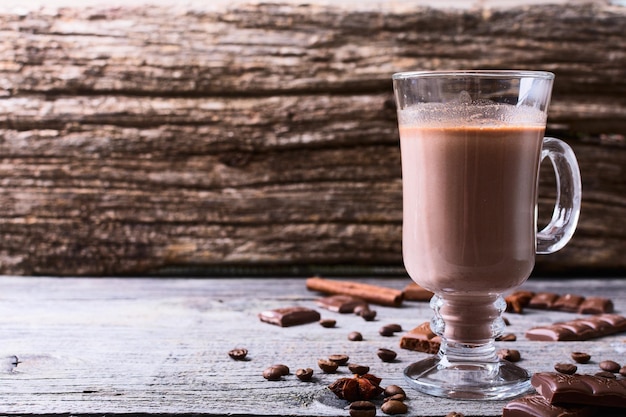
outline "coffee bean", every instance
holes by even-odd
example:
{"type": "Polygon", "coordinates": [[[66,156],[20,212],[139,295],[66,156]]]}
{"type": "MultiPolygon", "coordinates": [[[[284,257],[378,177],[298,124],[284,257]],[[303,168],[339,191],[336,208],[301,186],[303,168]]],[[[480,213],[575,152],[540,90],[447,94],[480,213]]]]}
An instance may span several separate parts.
{"type": "Polygon", "coordinates": [[[381,348],[377,350],[377,356],[384,362],[391,362],[396,358],[397,354],[395,351],[389,349],[381,348]]]}
{"type": "Polygon", "coordinates": [[[612,379],[616,379],[616,375],[613,373],[609,371],[601,371],[596,373],[595,372],[595,376],[607,378],[612,379]]]}
{"type": "Polygon", "coordinates": [[[329,356],[328,359],[336,363],[340,366],[347,364],[348,360],[349,360],[349,356],[342,354],[335,354],[329,356]]]}
{"type": "Polygon", "coordinates": [[[352,332],[348,335],[348,339],[351,341],[362,341],[363,339],[362,333],[355,331],[353,332],[352,332]]]}
{"type": "Polygon", "coordinates": [[[369,306],[366,304],[360,304],[355,307],[353,311],[356,315],[360,316],[363,312],[368,311],[369,311],[369,306]]]}
{"type": "Polygon", "coordinates": [[[408,412],[408,407],[403,402],[396,400],[390,400],[382,404],[381,409],[385,414],[393,415],[400,414],[404,414],[408,412]]]}
{"type": "Polygon", "coordinates": [[[379,329],[379,333],[380,335],[385,337],[389,337],[394,335],[394,331],[390,328],[386,326],[384,326],[379,329]]]}
{"type": "Polygon", "coordinates": [[[331,328],[335,327],[336,323],[336,320],[332,319],[323,319],[319,321],[319,322],[321,326],[327,328],[331,328]]]}
{"type": "Polygon", "coordinates": [[[509,361],[510,362],[517,362],[521,359],[521,355],[519,351],[514,349],[502,349],[498,350],[497,355],[500,359],[509,361]]]}
{"type": "Polygon", "coordinates": [[[444,417],[465,417],[463,413],[458,412],[454,411],[453,411],[449,413],[444,417]]]}
{"type": "Polygon", "coordinates": [[[395,323],[389,324],[388,324],[384,326],[389,328],[394,332],[401,332],[402,330],[402,329],[401,325],[395,323]]]}
{"type": "Polygon", "coordinates": [[[371,367],[362,365],[354,364],[348,364],[348,369],[354,374],[359,375],[363,375],[368,373],[371,367]]]}
{"type": "Polygon", "coordinates": [[[378,313],[374,310],[366,310],[358,314],[366,321],[373,321],[375,318],[377,314],[378,313]]]}
{"type": "Polygon", "coordinates": [[[274,364],[276,365],[272,365],[272,367],[278,369],[281,373],[284,376],[289,375],[290,371],[289,367],[283,364],[274,364]]]}
{"type": "Polygon", "coordinates": [[[325,373],[332,374],[336,373],[337,369],[339,365],[335,362],[330,360],[325,359],[322,359],[318,360],[318,365],[321,370],[325,373]]]}
{"type": "Polygon", "coordinates": [[[240,361],[245,359],[248,353],[248,350],[244,348],[237,348],[230,350],[228,353],[229,355],[232,359],[240,361]]]}
{"type": "Polygon", "coordinates": [[[554,369],[558,372],[564,374],[571,375],[575,374],[577,370],[577,366],[573,364],[565,363],[559,363],[555,364],[554,369]]]}
{"type": "Polygon", "coordinates": [[[504,334],[496,338],[496,341],[506,341],[504,342],[512,341],[516,341],[516,335],[512,333],[506,333],[508,334],[504,334]]]}
{"type": "Polygon", "coordinates": [[[621,367],[618,373],[622,376],[626,377],[626,365],[621,367]]]}
{"type": "Polygon", "coordinates": [[[509,322],[508,318],[503,316],[502,319],[505,325],[508,326],[510,325],[510,320],[509,322]]]}
{"type": "Polygon", "coordinates": [[[585,364],[588,363],[591,357],[590,355],[584,352],[572,352],[571,354],[571,358],[576,362],[581,364],[585,364]]]}
{"type": "Polygon", "coordinates": [[[350,410],[349,412],[351,417],[372,417],[376,415],[376,407],[374,403],[367,401],[355,401],[350,404],[350,410]]]}
{"type": "Polygon", "coordinates": [[[270,366],[263,371],[263,377],[268,380],[273,381],[277,381],[281,379],[283,375],[283,371],[279,368],[274,367],[270,366]]]}
{"type": "Polygon", "coordinates": [[[388,397],[384,397],[383,402],[386,402],[392,400],[403,401],[406,399],[406,395],[398,393],[388,397]]]}
{"type": "Polygon", "coordinates": [[[621,367],[617,362],[610,360],[605,360],[600,362],[599,367],[604,371],[605,371],[613,373],[618,373],[621,367]]]}
{"type": "Polygon", "coordinates": [[[406,393],[404,389],[397,385],[390,385],[385,388],[384,393],[385,397],[388,397],[393,396],[399,394],[403,395],[406,399],[406,393]]]}
{"type": "Polygon", "coordinates": [[[302,368],[297,370],[295,374],[297,378],[301,380],[302,381],[310,381],[312,378],[314,372],[313,369],[309,368],[303,369],[302,368]]]}

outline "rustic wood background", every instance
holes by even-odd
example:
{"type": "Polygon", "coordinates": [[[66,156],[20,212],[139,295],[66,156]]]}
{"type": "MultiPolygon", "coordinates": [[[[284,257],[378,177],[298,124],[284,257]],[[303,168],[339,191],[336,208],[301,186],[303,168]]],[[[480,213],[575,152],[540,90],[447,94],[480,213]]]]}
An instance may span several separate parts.
{"type": "MultiPolygon", "coordinates": [[[[105,4],[91,0],[81,6],[37,0],[23,4],[11,1],[0,8],[0,274],[127,275],[233,267],[302,267],[305,272],[326,266],[355,267],[381,266],[401,271],[401,198],[400,157],[390,78],[393,72],[412,69],[522,68],[551,70],[557,74],[549,120],[549,132],[568,140],[575,150],[582,168],[584,195],[580,226],[570,245],[557,254],[538,258],[537,273],[623,273],[626,269],[626,57],[626,8],[617,2],[599,1],[401,2],[349,1],[271,2],[194,2],[184,5],[165,0],[142,6],[137,0],[105,4]]],[[[553,187],[547,175],[541,185],[541,214],[552,203],[553,187]]]]}

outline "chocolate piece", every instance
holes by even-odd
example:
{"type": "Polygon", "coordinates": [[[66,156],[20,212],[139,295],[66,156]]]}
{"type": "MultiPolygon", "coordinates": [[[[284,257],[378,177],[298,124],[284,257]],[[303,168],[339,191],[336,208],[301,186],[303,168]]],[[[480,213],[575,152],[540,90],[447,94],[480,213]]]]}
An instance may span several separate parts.
{"type": "Polygon", "coordinates": [[[595,406],[626,408],[626,380],[621,380],[604,378],[591,375],[568,375],[551,372],[541,372],[534,374],[531,378],[531,384],[536,390],[541,395],[552,404],[577,404],[595,406]]]}
{"type": "Polygon", "coordinates": [[[440,346],[441,338],[431,331],[429,322],[425,322],[403,335],[400,342],[400,347],[405,349],[433,354],[438,353],[440,346]]]}
{"type": "Polygon", "coordinates": [[[417,284],[412,282],[405,287],[403,291],[405,300],[414,301],[430,301],[434,293],[430,291],[423,288],[417,284]]]}
{"type": "Polygon", "coordinates": [[[597,297],[589,297],[584,300],[579,307],[578,312],[584,314],[595,314],[612,313],[614,308],[613,302],[609,299],[597,297]]]}
{"type": "Polygon", "coordinates": [[[353,313],[357,306],[361,306],[368,309],[368,304],[363,300],[359,298],[347,295],[333,295],[326,297],[320,298],[316,300],[316,304],[321,307],[327,309],[331,311],[342,313],[353,313]]]}
{"type": "Polygon", "coordinates": [[[321,317],[317,311],[304,307],[297,307],[280,308],[261,312],[258,316],[261,321],[283,327],[286,327],[305,324],[319,321],[321,317]]]}
{"type": "Polygon", "coordinates": [[[615,314],[603,314],[585,318],[577,319],[565,322],[561,322],[546,326],[541,326],[529,329],[526,333],[526,337],[530,340],[539,341],[581,341],[605,336],[621,332],[626,330],[626,317],[615,314]]]}
{"type": "Polygon", "coordinates": [[[529,291],[519,290],[505,297],[506,307],[506,311],[521,314],[523,313],[523,309],[527,306],[529,302],[535,293],[529,291]]]}
{"type": "Polygon", "coordinates": [[[571,312],[575,312],[579,311],[580,306],[584,300],[584,297],[572,294],[564,294],[566,295],[559,296],[554,302],[551,308],[555,310],[566,311],[571,312]]]}
{"type": "Polygon", "coordinates": [[[551,309],[555,301],[559,298],[558,294],[543,292],[539,293],[536,293],[531,299],[528,304],[528,307],[532,308],[543,309],[551,309]]]}
{"type": "Polygon", "coordinates": [[[593,407],[589,406],[579,406],[573,405],[563,406],[550,404],[546,399],[539,395],[530,395],[515,399],[506,404],[503,409],[502,417],[587,417],[593,415],[593,407]]]}

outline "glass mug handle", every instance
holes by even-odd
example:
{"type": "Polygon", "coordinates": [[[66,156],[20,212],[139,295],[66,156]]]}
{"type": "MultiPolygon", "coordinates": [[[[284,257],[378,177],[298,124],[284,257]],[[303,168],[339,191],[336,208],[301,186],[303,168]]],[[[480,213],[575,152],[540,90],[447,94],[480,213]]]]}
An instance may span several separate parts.
{"type": "Polygon", "coordinates": [[[555,207],[549,224],[543,229],[537,233],[537,254],[549,254],[557,251],[565,246],[573,235],[578,222],[581,202],[582,188],[579,166],[571,147],[561,140],[549,137],[544,137],[541,158],[542,162],[548,156],[555,171],[557,190],[555,207]]]}

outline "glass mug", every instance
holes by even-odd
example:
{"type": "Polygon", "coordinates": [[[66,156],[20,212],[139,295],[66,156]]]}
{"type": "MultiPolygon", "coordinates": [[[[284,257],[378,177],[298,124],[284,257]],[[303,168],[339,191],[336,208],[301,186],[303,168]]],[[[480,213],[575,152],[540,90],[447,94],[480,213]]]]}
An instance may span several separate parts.
{"type": "Polygon", "coordinates": [[[578,165],[570,146],[557,139],[544,137],[547,115],[554,75],[547,71],[436,71],[395,73],[392,78],[397,108],[401,150],[403,195],[403,260],[408,273],[415,282],[434,293],[431,304],[435,314],[431,322],[432,331],[441,336],[441,348],[437,355],[413,364],[405,369],[405,374],[413,387],[428,394],[458,399],[504,399],[522,394],[530,388],[528,372],[512,363],[498,359],[494,341],[504,330],[502,315],[506,305],[501,295],[525,282],[534,267],[535,255],[552,253],[563,247],[573,235],[579,216],[581,197],[581,183],[578,165]],[[544,229],[537,233],[537,193],[540,162],[548,157],[556,173],[558,191],[552,219],[544,229]]]}

